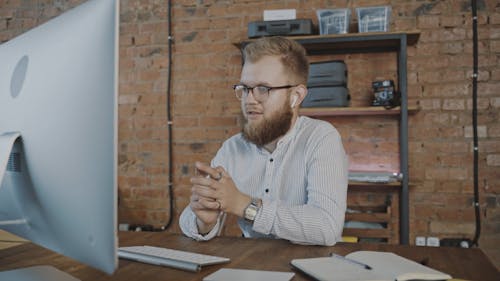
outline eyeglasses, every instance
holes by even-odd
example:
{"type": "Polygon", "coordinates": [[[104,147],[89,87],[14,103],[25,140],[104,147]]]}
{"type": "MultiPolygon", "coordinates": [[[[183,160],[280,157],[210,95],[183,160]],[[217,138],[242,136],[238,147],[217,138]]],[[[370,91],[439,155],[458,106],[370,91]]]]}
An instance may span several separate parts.
{"type": "Polygon", "coordinates": [[[275,87],[271,87],[259,85],[254,87],[249,87],[245,85],[239,84],[233,86],[234,91],[237,98],[240,100],[247,97],[251,90],[255,100],[256,100],[260,102],[266,101],[269,96],[269,92],[272,90],[285,89],[293,88],[291,87],[295,87],[298,85],[288,85],[275,87]]]}

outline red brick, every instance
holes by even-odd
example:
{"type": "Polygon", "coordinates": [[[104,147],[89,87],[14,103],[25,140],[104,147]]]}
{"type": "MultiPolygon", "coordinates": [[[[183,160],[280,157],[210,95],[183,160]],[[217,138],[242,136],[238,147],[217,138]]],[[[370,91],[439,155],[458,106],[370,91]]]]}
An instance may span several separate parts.
{"type": "Polygon", "coordinates": [[[415,237],[418,236],[426,236],[429,232],[429,225],[428,221],[419,219],[412,220],[410,232],[411,233],[410,244],[414,246],[415,237]]]}
{"type": "Polygon", "coordinates": [[[500,154],[489,154],[491,155],[487,155],[487,165],[490,166],[500,166],[500,154]]]}
{"type": "Polygon", "coordinates": [[[464,110],[465,108],[465,100],[461,99],[445,99],[443,102],[443,110],[464,110]]]}
{"type": "Polygon", "coordinates": [[[500,124],[493,124],[489,126],[488,125],[488,130],[487,135],[493,138],[497,138],[500,137],[500,124]]]}
{"type": "MultiPolygon", "coordinates": [[[[491,100],[488,98],[484,98],[478,97],[477,102],[477,109],[483,111],[487,111],[492,108],[495,108],[495,98],[492,98],[491,100]]],[[[468,110],[472,110],[473,105],[472,100],[472,98],[471,98],[467,100],[467,108],[468,110]]]]}
{"type": "Polygon", "coordinates": [[[461,235],[465,235],[470,236],[473,232],[474,234],[475,226],[474,222],[468,222],[470,223],[462,222],[447,222],[435,221],[431,221],[430,224],[430,231],[433,233],[448,234],[461,235]]]}
{"type": "Polygon", "coordinates": [[[439,99],[422,99],[418,101],[420,106],[423,110],[439,110],[441,107],[441,100],[439,99]]]}
{"type": "MultiPolygon", "coordinates": [[[[487,136],[487,127],[485,126],[478,126],[477,129],[477,133],[479,138],[486,138],[487,136]]],[[[473,136],[473,131],[472,126],[466,126],[464,129],[464,136],[467,138],[472,138],[473,136]]]]}
{"type": "Polygon", "coordinates": [[[449,15],[445,16],[441,16],[441,26],[444,27],[456,27],[463,26],[464,24],[464,16],[462,15],[447,16],[449,15]]]}
{"type": "Polygon", "coordinates": [[[433,29],[438,28],[438,27],[440,23],[440,17],[437,17],[433,15],[423,15],[418,17],[417,18],[417,27],[420,29],[433,29]]]}
{"type": "Polygon", "coordinates": [[[120,95],[119,97],[118,104],[137,104],[140,97],[141,96],[135,95],[120,95]]]}
{"type": "Polygon", "coordinates": [[[470,94],[470,84],[466,83],[460,83],[456,82],[458,83],[441,84],[424,86],[424,90],[423,93],[425,97],[461,97],[466,96],[470,94]]]}
{"type": "Polygon", "coordinates": [[[483,152],[490,153],[490,152],[494,153],[500,151],[500,142],[495,140],[485,140],[479,142],[479,152],[483,152]]]}
{"type": "Polygon", "coordinates": [[[493,13],[489,15],[489,20],[490,24],[496,24],[496,25],[500,24],[500,14],[498,13],[493,13]]]}

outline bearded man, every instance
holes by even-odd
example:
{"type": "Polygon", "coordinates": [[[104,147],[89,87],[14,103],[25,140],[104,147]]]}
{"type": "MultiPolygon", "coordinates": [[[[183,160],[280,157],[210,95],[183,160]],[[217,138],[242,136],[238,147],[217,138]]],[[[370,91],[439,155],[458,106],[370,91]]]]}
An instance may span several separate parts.
{"type": "Polygon", "coordinates": [[[184,234],[197,240],[210,240],[218,234],[223,226],[226,212],[238,216],[238,223],[245,237],[260,237],[284,239],[300,244],[333,245],[340,241],[345,217],[348,176],[348,163],[339,133],[330,123],[298,115],[300,104],[307,94],[308,62],[305,49],[295,41],[280,37],[265,37],[248,44],[243,51],[243,66],[239,83],[233,86],[236,97],[241,100],[242,118],[242,131],[225,141],[209,165],[198,162],[194,164],[199,173],[191,179],[192,191],[189,204],[180,215],[180,227],[184,234]]]}

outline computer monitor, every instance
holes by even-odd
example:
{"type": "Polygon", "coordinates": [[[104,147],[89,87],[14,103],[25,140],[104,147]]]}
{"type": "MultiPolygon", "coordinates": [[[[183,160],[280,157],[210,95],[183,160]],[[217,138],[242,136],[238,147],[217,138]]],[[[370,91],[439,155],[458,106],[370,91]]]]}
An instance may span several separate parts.
{"type": "MultiPolygon", "coordinates": [[[[119,0],[90,0],[31,30],[0,45],[0,228],[54,251],[111,274],[117,267],[117,108],[119,0]]],[[[0,272],[0,280],[6,280],[5,276],[12,276],[12,271],[0,272]]]]}

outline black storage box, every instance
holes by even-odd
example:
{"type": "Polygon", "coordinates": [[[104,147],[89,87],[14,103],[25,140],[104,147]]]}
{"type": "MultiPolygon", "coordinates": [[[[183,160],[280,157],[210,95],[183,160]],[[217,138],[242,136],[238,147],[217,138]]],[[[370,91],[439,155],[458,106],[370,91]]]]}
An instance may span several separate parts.
{"type": "Polygon", "coordinates": [[[349,105],[350,96],[347,88],[343,86],[328,86],[326,87],[312,87],[308,88],[308,93],[302,103],[301,107],[345,107],[349,105]]]}
{"type": "Polygon", "coordinates": [[[279,35],[283,36],[302,35],[313,35],[313,25],[311,19],[296,19],[294,20],[286,20],[268,21],[264,21],[250,22],[248,25],[248,38],[253,38],[267,36],[275,36],[279,35]]]}
{"type": "Polygon", "coordinates": [[[347,70],[345,62],[341,60],[336,60],[334,61],[321,62],[315,63],[311,63],[310,66],[308,81],[308,87],[327,86],[345,86],[347,83],[347,70]]]}

